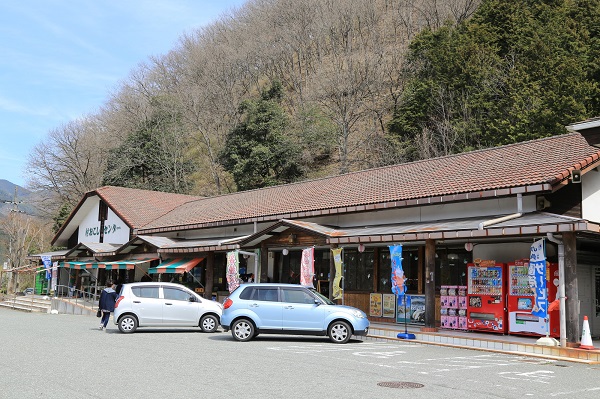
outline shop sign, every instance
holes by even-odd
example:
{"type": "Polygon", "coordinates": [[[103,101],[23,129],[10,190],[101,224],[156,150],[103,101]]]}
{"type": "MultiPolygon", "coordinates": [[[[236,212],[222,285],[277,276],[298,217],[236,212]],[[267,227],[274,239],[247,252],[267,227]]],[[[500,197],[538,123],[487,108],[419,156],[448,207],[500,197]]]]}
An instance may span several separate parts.
{"type": "Polygon", "coordinates": [[[531,313],[536,316],[542,318],[546,318],[548,303],[546,284],[547,279],[546,262],[544,239],[542,239],[535,242],[531,247],[529,269],[529,283],[535,294],[535,305],[534,305],[531,313]]]}
{"type": "Polygon", "coordinates": [[[396,319],[397,324],[406,322],[416,324],[425,324],[425,295],[404,295],[398,298],[398,303],[396,319]]]}
{"type": "Polygon", "coordinates": [[[381,317],[382,315],[382,294],[378,293],[371,293],[370,296],[370,308],[369,315],[373,317],[381,317]]]}

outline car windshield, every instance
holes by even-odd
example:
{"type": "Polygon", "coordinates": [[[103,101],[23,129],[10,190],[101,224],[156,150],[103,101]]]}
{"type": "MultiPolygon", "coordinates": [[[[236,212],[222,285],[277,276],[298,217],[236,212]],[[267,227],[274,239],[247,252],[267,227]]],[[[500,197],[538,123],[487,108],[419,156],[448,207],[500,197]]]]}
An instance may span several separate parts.
{"type": "Polygon", "coordinates": [[[310,291],[328,305],[334,305],[336,304],[327,297],[318,292],[317,290],[313,288],[309,288],[310,291]]]}

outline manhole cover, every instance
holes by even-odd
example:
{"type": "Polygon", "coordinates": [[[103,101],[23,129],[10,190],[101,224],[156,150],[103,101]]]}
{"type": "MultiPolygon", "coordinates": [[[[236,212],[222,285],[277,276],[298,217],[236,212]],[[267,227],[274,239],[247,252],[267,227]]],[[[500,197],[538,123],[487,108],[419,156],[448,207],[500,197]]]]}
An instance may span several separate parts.
{"type": "Polygon", "coordinates": [[[409,389],[420,388],[424,387],[424,384],[409,382],[380,382],[376,385],[390,388],[409,389]]]}

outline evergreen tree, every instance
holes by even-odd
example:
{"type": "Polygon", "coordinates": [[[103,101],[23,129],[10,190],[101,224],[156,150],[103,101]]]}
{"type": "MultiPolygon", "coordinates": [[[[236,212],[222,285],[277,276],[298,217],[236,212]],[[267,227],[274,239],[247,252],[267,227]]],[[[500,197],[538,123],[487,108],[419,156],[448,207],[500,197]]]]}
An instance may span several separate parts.
{"type": "Polygon", "coordinates": [[[296,144],[284,135],[289,124],[288,118],[280,103],[283,95],[283,88],[279,82],[274,82],[271,87],[263,92],[258,100],[245,100],[240,106],[240,111],[243,115],[242,122],[232,129],[227,137],[224,149],[220,155],[220,161],[223,166],[232,176],[239,190],[246,190],[287,183],[295,181],[304,176],[300,161],[301,152],[296,144]]]}
{"type": "Polygon", "coordinates": [[[460,152],[474,148],[505,144],[564,133],[566,124],[600,114],[597,56],[598,52],[598,23],[594,17],[600,10],[599,1],[547,0],[543,1],[523,0],[509,1],[485,0],[471,19],[457,26],[446,26],[436,31],[426,30],[411,43],[410,52],[412,78],[389,126],[390,132],[406,143],[411,158],[416,159],[428,156],[460,152]]]}

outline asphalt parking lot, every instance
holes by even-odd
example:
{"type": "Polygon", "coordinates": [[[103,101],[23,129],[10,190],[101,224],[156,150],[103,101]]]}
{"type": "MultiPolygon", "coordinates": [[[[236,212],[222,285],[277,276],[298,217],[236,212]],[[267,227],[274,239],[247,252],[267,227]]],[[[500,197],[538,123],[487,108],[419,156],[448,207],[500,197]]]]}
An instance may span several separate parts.
{"type": "Polygon", "coordinates": [[[353,340],[344,345],[330,343],[326,337],[295,337],[259,335],[255,340],[245,343],[235,342],[229,333],[204,334],[198,329],[140,329],[132,335],[121,334],[114,324],[109,324],[108,333],[98,330],[98,319],[88,316],[33,314],[0,309],[0,341],[2,348],[0,398],[104,398],[108,397],[159,398],[225,397],[262,398],[334,397],[355,398],[409,397],[414,398],[511,398],[536,397],[597,398],[600,393],[600,367],[409,343],[353,340]]]}

